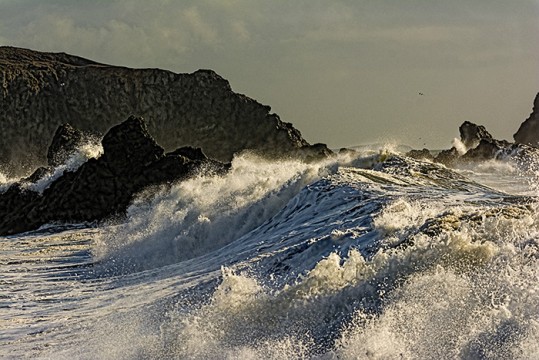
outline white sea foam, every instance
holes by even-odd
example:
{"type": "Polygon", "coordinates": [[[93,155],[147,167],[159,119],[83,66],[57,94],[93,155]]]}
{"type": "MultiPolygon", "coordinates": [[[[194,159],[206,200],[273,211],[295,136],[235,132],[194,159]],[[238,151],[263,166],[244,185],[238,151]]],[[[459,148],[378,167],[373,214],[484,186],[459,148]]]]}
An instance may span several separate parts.
{"type": "Polygon", "coordinates": [[[463,142],[458,138],[454,138],[452,141],[452,145],[457,151],[459,155],[463,155],[470,149],[467,149],[463,142]]]}
{"type": "MultiPolygon", "coordinates": [[[[247,154],[234,158],[230,172],[222,176],[200,176],[168,186],[151,189],[140,195],[128,209],[126,223],[109,227],[100,238],[94,254],[105,264],[114,260],[113,266],[122,271],[132,271],[156,267],[194,258],[220,248],[242,237],[272,218],[307,185],[338,171],[342,165],[369,168],[389,157],[391,153],[384,151],[366,156],[345,154],[335,158],[314,163],[290,160],[275,162],[269,161],[247,154]]],[[[302,197],[300,201],[304,207],[311,207],[310,200],[302,197]]],[[[303,217],[297,220],[297,226],[308,220],[303,217]]],[[[284,209],[284,213],[297,211],[294,207],[284,209]]],[[[282,220],[288,227],[291,215],[282,220]]],[[[316,216],[317,212],[306,216],[316,216]]]]}
{"type": "MultiPolygon", "coordinates": [[[[528,335],[533,329],[527,323],[517,329],[511,324],[519,319],[503,309],[510,307],[506,286],[523,286],[514,284],[516,278],[505,272],[524,266],[516,250],[537,235],[538,224],[532,211],[517,208],[499,216],[486,216],[480,222],[458,219],[471,219],[470,211],[484,211],[471,204],[442,203],[424,207],[425,201],[397,198],[373,213],[372,231],[381,243],[391,245],[406,239],[410,245],[389,250],[383,247],[367,258],[354,248],[342,256],[333,251],[315,222],[301,230],[301,235],[311,247],[329,255],[317,260],[312,268],[292,282],[276,288],[264,284],[269,281],[247,271],[238,272],[226,267],[222,272],[222,280],[209,300],[187,312],[180,307],[170,312],[160,326],[159,344],[150,357],[169,357],[210,359],[246,357],[291,358],[313,357],[328,358],[466,358],[496,354],[508,355],[530,344],[528,335]],[[433,237],[417,230],[428,220],[438,217],[439,235],[433,237]],[[491,268],[499,269],[499,277],[491,277],[491,268]]],[[[349,191],[331,193],[333,186],[339,186],[360,175],[346,171],[341,174],[332,175],[330,183],[314,185],[314,198],[327,195],[329,200],[337,203],[354,195],[349,191]]],[[[314,217],[320,205],[330,212],[337,204],[319,202],[299,196],[271,221],[279,223],[284,217],[292,224],[296,223],[290,216],[299,215],[302,222],[307,219],[297,208],[296,202],[309,203],[314,217]],[[288,206],[296,211],[287,211],[288,206]]],[[[341,230],[343,223],[334,223],[328,218],[325,223],[331,225],[332,240],[341,241],[354,233],[341,230]]],[[[529,286],[535,275],[519,272],[519,277],[529,286]]],[[[279,251],[268,252],[257,261],[264,263],[267,258],[278,257],[279,251]]],[[[296,257],[295,266],[304,268],[305,257],[296,257]]],[[[522,312],[525,306],[517,304],[519,299],[513,299],[513,304],[522,312]]],[[[520,292],[520,299],[528,295],[525,290],[520,292]]],[[[381,185],[386,186],[386,179],[380,177],[381,185]]],[[[283,251],[292,251],[283,243],[283,251]]],[[[271,223],[261,227],[275,227],[271,223]]],[[[526,304],[535,306],[534,300],[526,304]]],[[[356,217],[362,212],[357,208],[356,217]]]]}
{"type": "MultiPolygon", "coordinates": [[[[539,284],[539,220],[536,203],[528,198],[513,197],[480,185],[439,166],[395,157],[389,152],[366,157],[335,160],[320,164],[289,162],[271,163],[248,155],[235,159],[230,173],[223,176],[203,176],[144,194],[130,207],[127,223],[94,230],[87,248],[101,262],[86,268],[77,265],[92,259],[68,240],[84,234],[76,231],[64,237],[37,235],[0,240],[7,293],[7,308],[0,307],[0,316],[11,320],[4,331],[8,341],[0,349],[0,356],[57,358],[167,359],[172,358],[213,359],[259,358],[278,359],[446,359],[535,358],[539,336],[539,284]]],[[[478,182],[484,174],[473,172],[478,182]]]]}
{"type": "Polygon", "coordinates": [[[83,164],[91,158],[98,158],[103,153],[103,149],[100,143],[92,141],[93,142],[88,142],[78,147],[68,158],[65,163],[58,166],[51,173],[44,176],[34,183],[29,183],[25,184],[25,187],[30,190],[41,193],[60,177],[67,171],[71,172],[75,171],[83,164]]]}
{"type": "MultiPolygon", "coordinates": [[[[149,358],[233,359],[239,356],[284,359],[315,357],[328,359],[387,358],[421,359],[436,358],[505,358],[517,355],[534,355],[526,350],[537,336],[536,326],[532,319],[536,316],[538,300],[534,298],[536,269],[530,271],[530,264],[523,263],[497,231],[489,232],[491,223],[453,233],[442,233],[437,239],[418,234],[415,238],[415,246],[388,252],[380,251],[368,261],[355,249],[342,258],[334,253],[319,261],[313,269],[293,283],[276,290],[263,286],[255,276],[223,269],[221,281],[208,302],[190,312],[182,311],[181,307],[171,310],[161,322],[159,335],[151,347],[133,349],[131,343],[130,351],[139,355],[146,350],[149,358]],[[481,242],[478,232],[488,232],[495,242],[481,242]],[[493,268],[497,270],[495,277],[491,273],[493,268]]],[[[518,226],[514,239],[518,243],[524,227],[518,226]]],[[[149,339],[146,333],[133,333],[134,338],[144,337],[143,344],[149,339]]],[[[506,218],[513,226],[517,224],[517,219],[506,218]]],[[[532,226],[537,232],[537,222],[532,226]]]]}
{"type": "Polygon", "coordinates": [[[244,155],[233,159],[231,171],[224,176],[209,176],[201,175],[165,188],[149,190],[151,195],[141,195],[128,210],[128,223],[110,227],[100,242],[100,246],[96,250],[96,256],[101,259],[112,258],[129,261],[137,268],[153,267],[180,261],[198,256],[227,244],[260,225],[274,215],[297,193],[306,185],[315,180],[328,174],[330,163],[318,164],[308,164],[298,161],[269,162],[251,155],[244,155]]]}
{"type": "Polygon", "coordinates": [[[539,172],[531,167],[524,168],[514,161],[510,159],[494,160],[487,160],[489,161],[466,163],[459,163],[456,170],[471,179],[481,181],[482,184],[513,194],[534,195],[539,194],[537,190],[539,182],[539,172]]]}

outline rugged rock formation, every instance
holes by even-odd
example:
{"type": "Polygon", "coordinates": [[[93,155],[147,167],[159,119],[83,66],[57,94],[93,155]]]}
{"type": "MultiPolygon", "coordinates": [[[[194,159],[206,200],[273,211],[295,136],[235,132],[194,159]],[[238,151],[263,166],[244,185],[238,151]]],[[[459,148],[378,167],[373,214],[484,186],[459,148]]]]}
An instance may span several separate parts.
{"type": "MultiPolygon", "coordinates": [[[[201,169],[221,173],[228,170],[229,165],[208,159],[200,149],[181,148],[164,156],[164,151],[149,134],[142,118],[131,117],[124,122],[110,129],[101,142],[105,152],[97,159],[90,159],[75,171],[65,172],[40,194],[25,187],[25,182],[32,182],[30,178],[13,185],[5,192],[0,195],[0,235],[12,234],[35,229],[42,225],[53,222],[86,222],[105,219],[111,216],[124,213],[135,194],[150,185],[168,183],[186,178],[201,169]]],[[[74,136],[62,138],[67,144],[77,142],[78,131],[69,131],[74,136]]],[[[61,127],[57,133],[63,132],[61,127]]]]}
{"type": "Polygon", "coordinates": [[[467,152],[458,158],[458,162],[481,161],[494,159],[498,160],[511,159],[517,161],[521,166],[526,167],[536,161],[534,160],[539,154],[539,150],[524,144],[515,143],[511,143],[505,140],[500,140],[494,139],[484,126],[479,126],[469,122],[465,122],[459,129],[461,136],[461,140],[467,147],[467,152]]]}
{"type": "Polygon", "coordinates": [[[466,121],[459,128],[460,138],[461,142],[465,145],[467,150],[464,154],[460,154],[455,147],[442,151],[433,158],[427,149],[410,151],[406,155],[413,158],[420,159],[425,159],[444,164],[447,166],[453,166],[465,162],[482,161],[494,159],[504,159],[511,158],[519,162],[524,165],[532,161],[532,158],[539,155],[539,150],[536,150],[526,145],[520,144],[510,143],[504,140],[500,140],[494,139],[484,126],[479,125],[466,121]]]}
{"type": "Polygon", "coordinates": [[[466,120],[459,128],[461,142],[465,145],[466,149],[472,149],[479,145],[480,142],[484,140],[487,141],[492,141],[493,139],[492,135],[488,132],[484,126],[474,124],[466,120]]]}
{"type": "Polygon", "coordinates": [[[513,135],[514,139],[517,143],[526,144],[531,146],[538,147],[539,145],[539,92],[535,98],[532,112],[528,118],[522,123],[517,132],[513,135]]]}
{"type": "Polygon", "coordinates": [[[68,122],[82,131],[103,134],[113,125],[122,121],[127,114],[135,114],[146,119],[149,131],[167,151],[183,146],[202,147],[209,157],[224,161],[230,161],[234,153],[247,149],[254,150],[269,156],[297,155],[302,156],[323,156],[330,151],[324,146],[311,147],[291,124],[283,122],[265,106],[246,96],[233,92],[228,82],[211,70],[200,70],[190,74],[180,74],[158,69],[134,69],[106,65],[63,53],[46,53],[11,47],[0,47],[0,78],[1,82],[0,125],[3,140],[0,144],[0,163],[10,163],[40,165],[45,163],[44,155],[49,141],[59,125],[68,122]]]}
{"type": "Polygon", "coordinates": [[[516,143],[511,143],[505,140],[500,140],[494,139],[484,126],[479,125],[466,121],[459,127],[460,139],[467,151],[462,155],[454,146],[450,149],[441,151],[434,159],[430,159],[428,155],[430,154],[427,149],[410,151],[405,155],[415,158],[422,159],[426,159],[441,163],[447,166],[452,166],[460,162],[481,161],[493,159],[510,159],[515,160],[523,167],[534,167],[537,158],[539,158],[539,92],[535,98],[533,111],[529,118],[524,121],[517,132],[514,136],[516,143]]]}
{"type": "Polygon", "coordinates": [[[447,166],[453,166],[458,159],[459,158],[459,154],[456,148],[452,147],[453,148],[446,150],[442,150],[432,161],[437,162],[443,164],[447,166]]]}
{"type": "MultiPolygon", "coordinates": [[[[441,150],[438,154],[433,155],[429,150],[425,148],[421,150],[412,150],[406,153],[406,156],[416,159],[437,162],[449,166],[453,166],[460,157],[459,153],[455,147],[450,148],[452,149],[441,150]]],[[[480,127],[472,123],[465,121],[459,128],[462,143],[473,143],[480,132],[476,131],[472,129],[485,129],[481,125],[480,127]]]]}
{"type": "Polygon", "coordinates": [[[413,150],[409,151],[406,155],[410,157],[415,159],[419,159],[430,160],[430,161],[434,160],[434,157],[428,149],[424,148],[421,150],[413,150]]]}
{"type": "Polygon", "coordinates": [[[466,160],[475,161],[480,160],[501,159],[503,155],[511,153],[512,144],[506,141],[502,140],[497,140],[493,139],[489,140],[485,139],[481,139],[479,144],[462,155],[461,160],[466,160]]]}

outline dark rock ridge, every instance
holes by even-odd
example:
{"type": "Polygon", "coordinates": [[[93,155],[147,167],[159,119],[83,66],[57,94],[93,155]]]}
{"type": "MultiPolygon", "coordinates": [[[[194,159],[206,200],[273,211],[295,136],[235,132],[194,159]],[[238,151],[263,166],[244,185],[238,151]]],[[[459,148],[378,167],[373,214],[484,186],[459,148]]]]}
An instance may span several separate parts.
{"type": "MultiPolygon", "coordinates": [[[[104,153],[98,159],[90,159],[74,171],[65,171],[62,176],[51,183],[41,194],[28,189],[26,183],[35,181],[46,174],[49,169],[40,167],[31,177],[13,185],[5,192],[0,195],[0,235],[7,235],[36,229],[45,224],[55,222],[70,223],[88,222],[106,219],[112,216],[123,214],[136,193],[149,186],[182,180],[200,171],[219,174],[227,171],[230,165],[208,159],[200,149],[185,147],[166,154],[150,135],[142,118],[133,116],[119,125],[112,127],[102,139],[104,153]]],[[[49,150],[55,160],[59,158],[54,155],[58,143],[62,142],[59,149],[77,142],[81,133],[69,126],[62,125],[58,130],[49,150]]]]}
{"type": "Polygon", "coordinates": [[[539,146],[539,92],[535,98],[532,112],[528,118],[522,123],[518,130],[513,136],[514,140],[518,143],[525,144],[532,146],[537,147],[539,146]]]}
{"type": "Polygon", "coordinates": [[[412,150],[407,153],[407,156],[417,159],[423,159],[433,161],[434,159],[434,157],[428,149],[424,148],[420,150],[412,150]]]}
{"type": "Polygon", "coordinates": [[[465,145],[467,150],[464,154],[460,154],[455,147],[447,150],[443,150],[434,157],[427,149],[410,151],[406,155],[413,158],[420,159],[424,159],[436,162],[441,163],[447,166],[453,166],[465,162],[482,161],[494,159],[513,159],[523,165],[530,164],[533,158],[539,155],[539,150],[524,144],[511,143],[507,141],[494,139],[484,126],[479,125],[466,121],[459,128],[460,138],[461,142],[465,145]]]}
{"type": "Polygon", "coordinates": [[[209,157],[229,162],[234,154],[244,150],[253,150],[269,157],[286,156],[304,156],[311,157],[324,156],[331,152],[324,146],[310,146],[290,123],[282,122],[277,114],[270,113],[270,108],[246,96],[233,92],[227,80],[210,70],[199,70],[191,74],[180,74],[158,69],[135,69],[106,65],[63,53],[47,53],[12,47],[0,47],[0,72],[2,100],[0,104],[0,132],[4,138],[0,145],[0,163],[43,165],[45,161],[44,155],[50,139],[59,125],[67,122],[76,128],[86,132],[103,134],[113,125],[121,122],[126,114],[135,114],[146,119],[149,132],[168,151],[183,146],[202,147],[209,157]]]}
{"type": "Polygon", "coordinates": [[[539,155],[539,92],[534,101],[533,111],[529,118],[522,123],[518,131],[514,135],[515,143],[511,143],[505,140],[497,140],[488,132],[484,126],[475,124],[466,120],[459,128],[460,139],[465,148],[465,153],[461,155],[455,147],[442,151],[434,157],[428,149],[410,151],[406,155],[413,158],[429,160],[451,166],[460,162],[481,161],[492,159],[512,159],[517,161],[521,165],[525,167],[534,167],[535,160],[539,155]]]}

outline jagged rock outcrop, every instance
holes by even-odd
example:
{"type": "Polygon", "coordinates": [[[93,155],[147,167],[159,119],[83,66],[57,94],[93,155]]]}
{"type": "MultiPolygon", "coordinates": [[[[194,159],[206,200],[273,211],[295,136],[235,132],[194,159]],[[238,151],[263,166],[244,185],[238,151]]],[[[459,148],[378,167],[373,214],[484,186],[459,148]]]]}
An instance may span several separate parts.
{"type": "Polygon", "coordinates": [[[528,118],[521,124],[517,132],[513,136],[516,143],[525,144],[536,147],[539,147],[539,92],[535,98],[532,112],[528,118]]]}
{"type": "Polygon", "coordinates": [[[430,160],[430,161],[434,160],[434,157],[428,149],[424,148],[421,150],[410,150],[406,155],[412,158],[417,159],[430,160]]]}
{"type": "Polygon", "coordinates": [[[310,146],[292,125],[281,121],[278,115],[270,113],[270,107],[261,104],[246,96],[233,92],[227,80],[210,70],[200,70],[190,74],[180,74],[158,69],[133,69],[102,64],[78,57],[62,53],[46,53],[11,47],[0,47],[0,81],[2,85],[0,108],[0,132],[4,138],[0,145],[0,163],[43,165],[45,161],[44,155],[50,139],[59,125],[67,122],[82,131],[103,134],[113,125],[122,121],[128,113],[146,118],[149,132],[167,152],[182,146],[202,147],[209,157],[229,162],[234,154],[248,148],[270,157],[291,155],[304,156],[323,156],[330,151],[324,146],[310,146]]]}
{"type": "Polygon", "coordinates": [[[167,155],[179,155],[184,156],[188,158],[198,160],[202,160],[207,159],[207,157],[204,153],[201,148],[187,147],[183,147],[171,152],[167,153],[167,155]]]}
{"type": "Polygon", "coordinates": [[[443,150],[439,153],[437,155],[432,161],[437,162],[443,164],[447,166],[453,166],[460,156],[459,153],[455,147],[445,150],[443,150]]]}
{"type": "Polygon", "coordinates": [[[466,160],[475,161],[480,160],[501,159],[505,153],[509,155],[512,144],[508,142],[503,140],[487,139],[481,139],[479,143],[473,148],[469,149],[466,153],[461,156],[461,160],[466,160]]]}
{"type": "Polygon", "coordinates": [[[496,160],[511,159],[516,161],[524,168],[534,164],[536,159],[539,155],[539,149],[534,148],[524,144],[511,143],[507,141],[494,139],[484,126],[479,125],[466,121],[459,127],[460,139],[465,146],[467,150],[464,154],[460,153],[455,147],[442,151],[433,157],[427,149],[410,151],[406,155],[413,158],[420,159],[425,159],[443,164],[447,166],[454,166],[466,162],[482,161],[496,159],[496,160]]]}
{"type": "Polygon", "coordinates": [[[481,125],[477,125],[466,120],[459,128],[459,130],[461,141],[465,146],[467,150],[472,149],[478,146],[480,142],[484,140],[488,142],[494,140],[491,134],[487,131],[485,127],[481,125]]]}
{"type": "Polygon", "coordinates": [[[486,130],[484,126],[479,126],[469,122],[464,122],[459,129],[461,136],[461,141],[466,145],[468,150],[463,154],[455,159],[461,162],[467,162],[491,160],[493,159],[500,160],[510,159],[515,161],[524,168],[535,162],[535,158],[539,155],[539,150],[525,144],[511,143],[505,140],[494,139],[490,133],[486,130]]]}
{"type": "MultiPolygon", "coordinates": [[[[26,188],[24,183],[33,179],[27,179],[13,185],[5,192],[0,195],[0,235],[7,235],[35,229],[42,225],[53,222],[87,222],[106,219],[111,216],[124,213],[136,193],[151,185],[167,183],[184,179],[200,170],[222,173],[228,170],[229,165],[207,158],[200,149],[182,148],[165,155],[163,150],[149,134],[142,118],[132,116],[119,125],[112,127],[102,140],[104,152],[99,158],[89,160],[74,171],[65,171],[62,176],[54,181],[40,194],[26,188]]],[[[67,144],[76,141],[78,132],[73,131],[73,139],[65,138],[67,144]]]]}

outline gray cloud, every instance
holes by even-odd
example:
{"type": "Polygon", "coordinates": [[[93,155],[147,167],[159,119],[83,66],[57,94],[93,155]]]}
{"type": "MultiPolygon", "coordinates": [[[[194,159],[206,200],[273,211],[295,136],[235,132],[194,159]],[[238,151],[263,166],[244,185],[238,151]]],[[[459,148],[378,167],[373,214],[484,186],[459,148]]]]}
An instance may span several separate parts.
{"type": "Polygon", "coordinates": [[[78,2],[64,0],[12,1],[0,0],[0,43],[48,51],[63,51],[107,63],[136,67],[160,67],[179,72],[190,72],[200,68],[212,68],[231,81],[233,88],[272,106],[282,118],[297,125],[310,141],[325,141],[334,146],[343,146],[388,137],[419,146],[418,137],[427,138],[429,147],[447,146],[462,120],[482,122],[497,136],[509,138],[529,112],[537,86],[539,63],[539,2],[522,0],[517,3],[498,0],[452,1],[413,0],[398,2],[389,0],[333,1],[312,0],[290,1],[235,0],[161,1],[125,0],[78,2]],[[423,99],[416,98],[418,90],[427,93],[423,99]]]}

